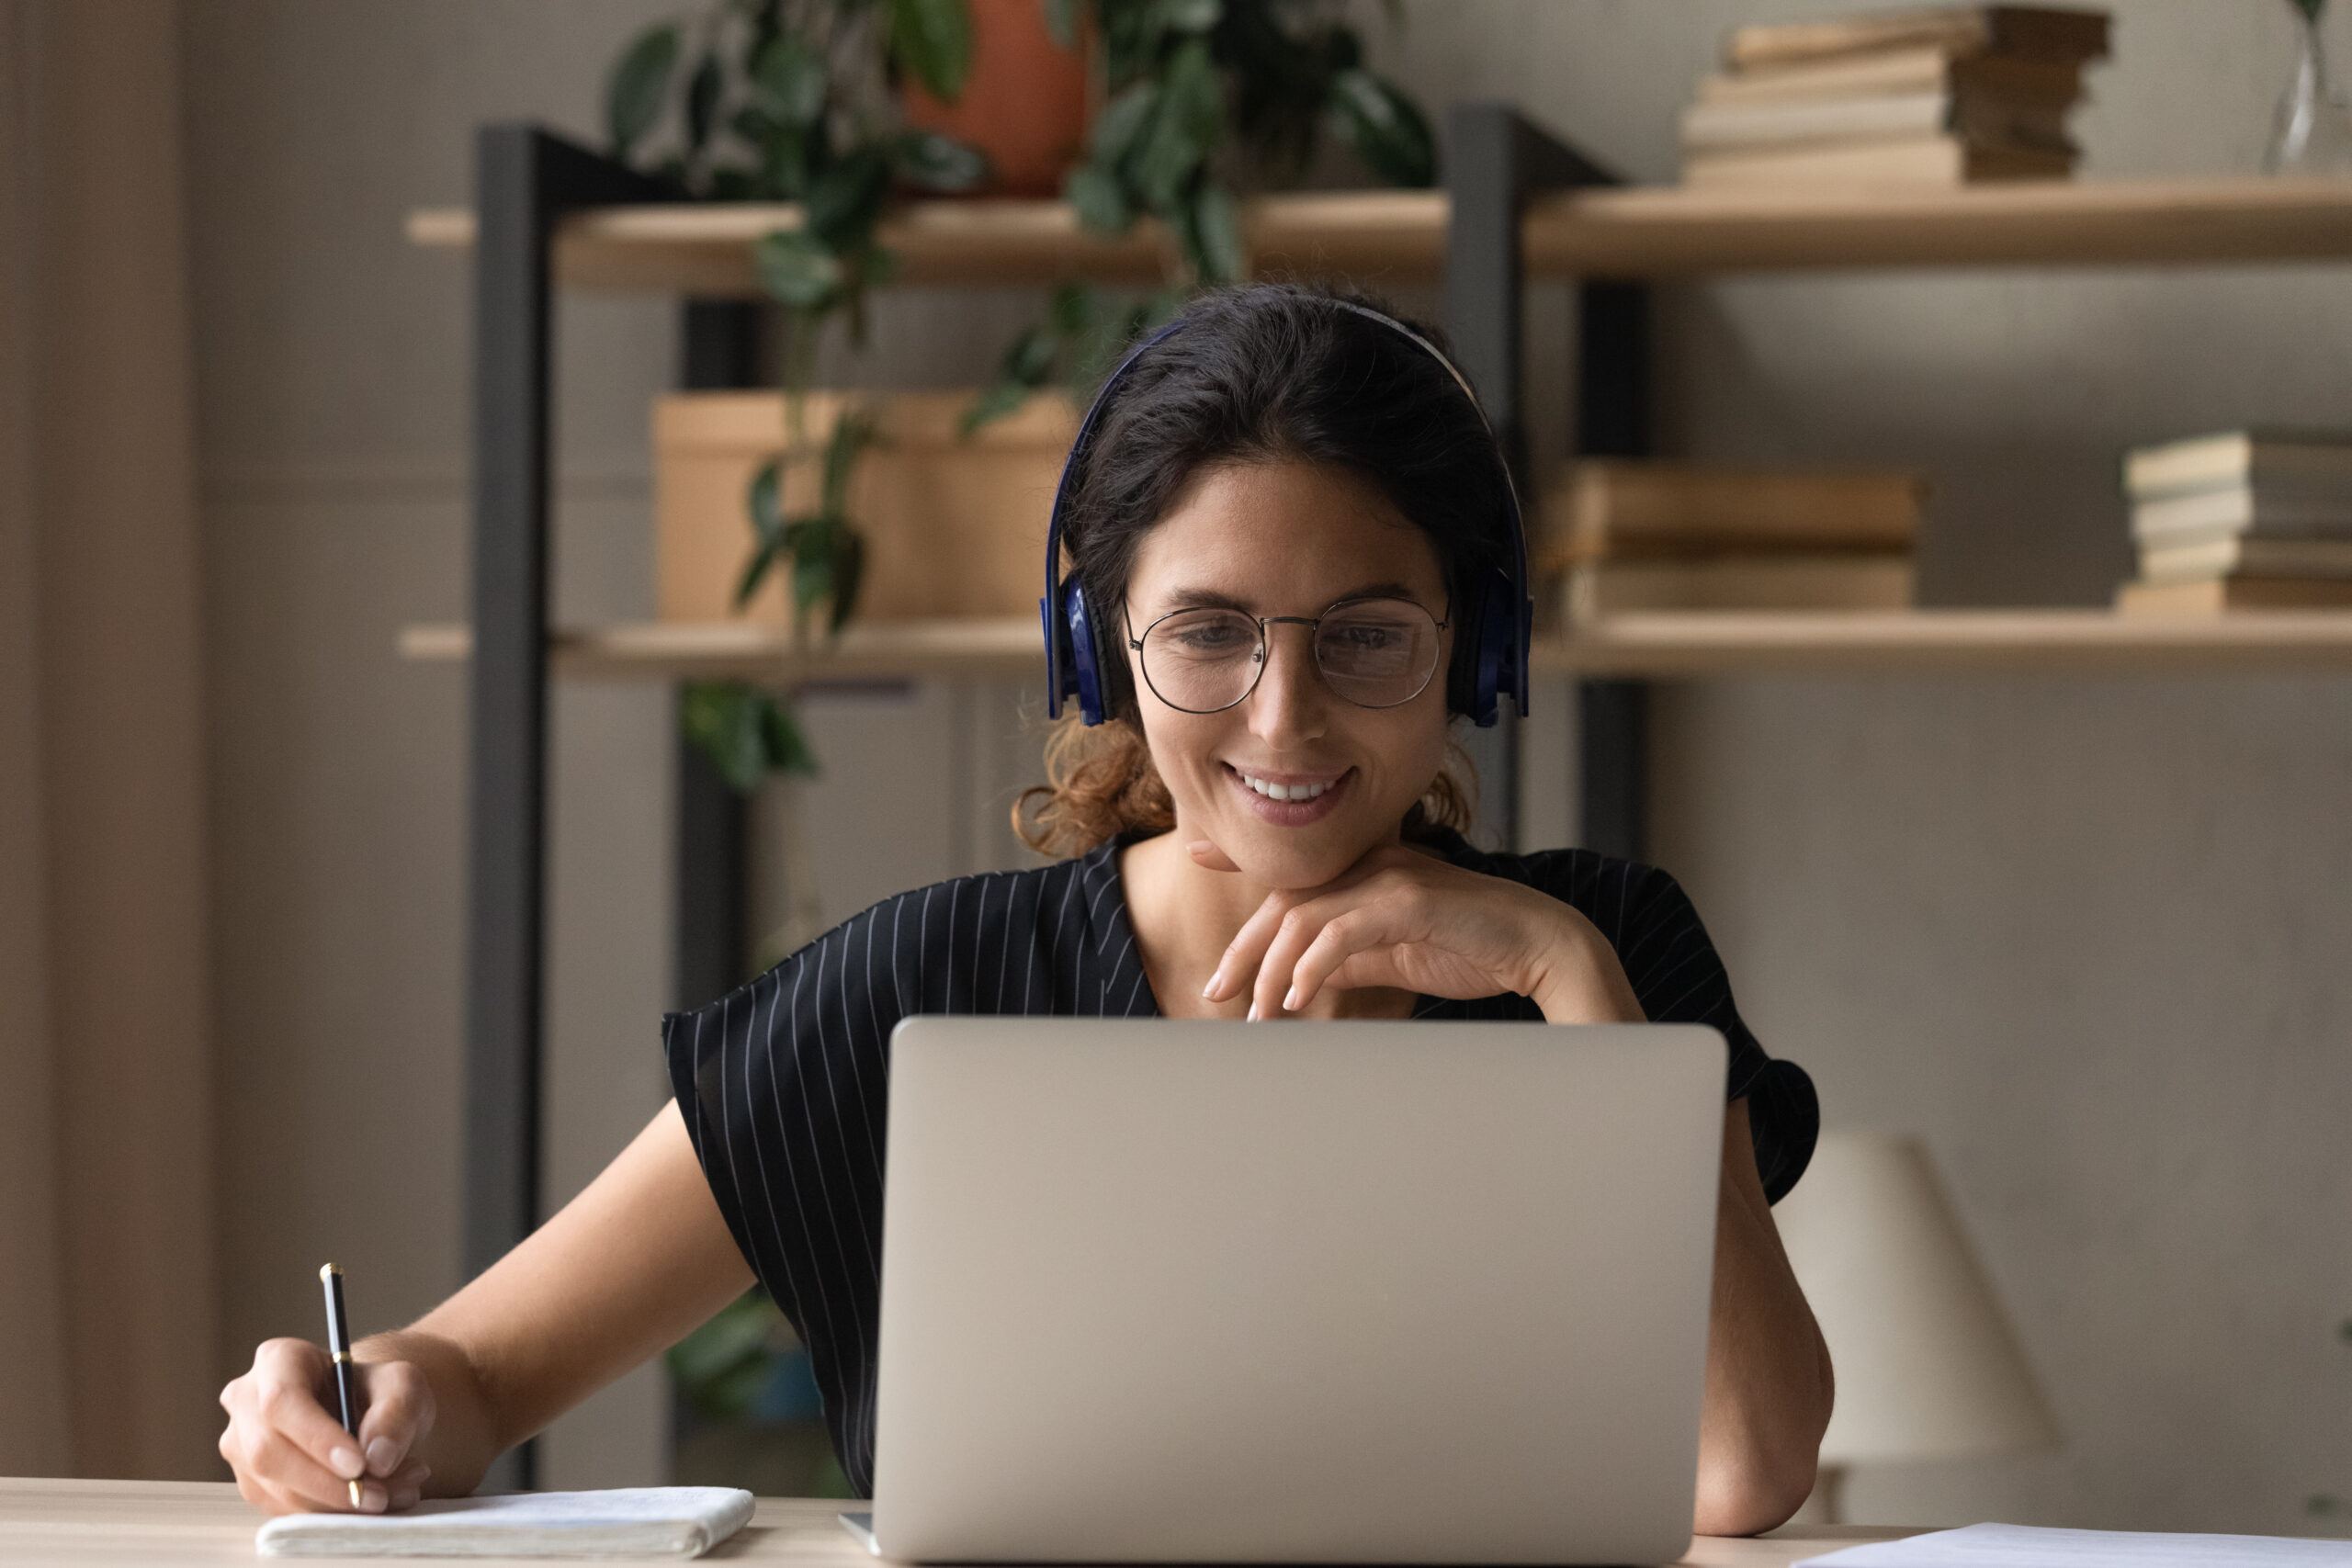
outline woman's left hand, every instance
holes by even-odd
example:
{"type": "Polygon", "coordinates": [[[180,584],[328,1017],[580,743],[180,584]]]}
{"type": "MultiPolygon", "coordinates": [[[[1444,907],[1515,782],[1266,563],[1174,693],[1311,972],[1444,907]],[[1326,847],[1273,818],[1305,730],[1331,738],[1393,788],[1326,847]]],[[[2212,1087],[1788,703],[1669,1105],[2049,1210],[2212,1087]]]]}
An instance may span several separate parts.
{"type": "MultiPolygon", "coordinates": [[[[1214,1002],[1250,990],[1252,1021],[1305,1010],[1323,989],[1385,987],[1453,998],[1476,998],[1511,991],[1532,998],[1552,1022],[1644,1021],[1644,1015],[1613,950],[1590,921],[1572,907],[1524,885],[1464,870],[1395,842],[1374,848],[1338,878],[1317,888],[1272,893],[1228,945],[1204,995],[1214,1002]]],[[[1216,870],[1238,870],[1213,844],[1192,845],[1195,863],[1216,870]]]]}

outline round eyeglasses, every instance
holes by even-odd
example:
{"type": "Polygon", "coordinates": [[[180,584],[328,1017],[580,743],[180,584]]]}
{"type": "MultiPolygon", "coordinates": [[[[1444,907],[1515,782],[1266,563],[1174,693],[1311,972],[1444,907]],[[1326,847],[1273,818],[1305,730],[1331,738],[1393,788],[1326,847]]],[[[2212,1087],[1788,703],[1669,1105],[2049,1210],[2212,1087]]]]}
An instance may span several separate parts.
{"type": "Polygon", "coordinates": [[[1232,707],[1251,695],[1266,667],[1268,628],[1278,624],[1308,627],[1313,654],[1323,681],[1337,696],[1365,708],[1388,708],[1411,701],[1427,687],[1437,668],[1442,623],[1416,602],[1389,598],[1371,598],[1336,603],[1320,616],[1256,616],[1227,608],[1190,608],[1165,614],[1128,638],[1128,646],[1138,652],[1145,682],[1160,701],[1180,711],[1204,715],[1232,707]]]}

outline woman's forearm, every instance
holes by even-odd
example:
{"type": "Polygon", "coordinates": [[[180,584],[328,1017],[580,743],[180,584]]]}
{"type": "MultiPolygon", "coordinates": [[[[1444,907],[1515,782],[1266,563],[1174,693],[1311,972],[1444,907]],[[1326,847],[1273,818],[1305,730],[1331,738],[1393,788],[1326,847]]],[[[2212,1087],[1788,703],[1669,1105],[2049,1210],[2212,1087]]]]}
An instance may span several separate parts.
{"type": "Polygon", "coordinates": [[[1827,1351],[1780,1243],[1756,1169],[1744,1101],[1737,1101],[1727,1115],[1707,1356],[1695,1528],[1701,1534],[1749,1535],[1783,1523],[1804,1502],[1815,1482],[1819,1443],[1830,1414],[1834,1387],[1827,1351]]]}

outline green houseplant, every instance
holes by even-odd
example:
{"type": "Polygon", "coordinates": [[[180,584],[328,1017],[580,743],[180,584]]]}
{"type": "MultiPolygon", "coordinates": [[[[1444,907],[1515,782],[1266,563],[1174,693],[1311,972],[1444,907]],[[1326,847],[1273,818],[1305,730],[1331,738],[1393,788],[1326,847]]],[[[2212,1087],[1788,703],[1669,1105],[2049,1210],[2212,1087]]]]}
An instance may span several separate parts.
{"type": "MultiPolygon", "coordinates": [[[[851,477],[879,435],[870,411],[839,419],[820,450],[808,442],[801,413],[822,331],[837,316],[862,343],[868,290],[890,277],[894,260],[876,233],[895,185],[938,192],[969,190],[988,175],[984,155],[946,137],[900,125],[890,96],[893,81],[910,78],[937,98],[954,101],[971,68],[974,36],[965,0],[718,0],[695,18],[650,27],[627,48],[607,80],[606,116],[610,148],[701,198],[800,201],[805,222],[763,237],[756,252],[762,283],[786,312],[787,452],[755,478],[746,500],[752,540],[737,603],[787,564],[796,626],[808,626],[821,607],[828,634],[854,617],[864,565],[864,544],[846,503],[851,477]],[[797,515],[783,513],[780,466],[821,463],[819,505],[797,515]]],[[[1293,184],[1311,164],[1325,133],[1345,143],[1376,179],[1426,186],[1435,170],[1429,123],[1406,93],[1363,66],[1362,37],[1329,0],[1041,0],[1050,30],[1068,47],[1088,28],[1101,40],[1111,95],[1064,192],[1089,228],[1121,233],[1144,218],[1167,223],[1180,248],[1185,287],[1232,281],[1244,264],[1233,178],[1293,184]]],[[[973,429],[1057,383],[1081,400],[1135,333],[1173,310],[1178,290],[1124,296],[1066,283],[1054,289],[1045,318],[1017,336],[965,423],[973,429]]],[[[682,717],[687,731],[736,788],[749,792],[768,770],[810,773],[815,761],[788,706],[758,687],[729,681],[691,686],[682,717]]]]}
{"type": "MultiPolygon", "coordinates": [[[[894,262],[875,233],[896,183],[941,193],[969,189],[988,173],[984,157],[946,136],[899,125],[889,96],[893,77],[909,74],[942,100],[955,100],[970,69],[973,39],[965,0],[718,0],[694,18],[660,22],[638,35],[611,70],[605,97],[610,152],[670,180],[697,199],[797,201],[805,221],[761,239],[755,257],[763,286],[786,311],[786,453],[757,476],[747,500],[754,543],[736,598],[746,602],[772,570],[787,562],[796,627],[807,627],[821,606],[828,631],[836,632],[854,615],[864,560],[863,542],[845,502],[859,456],[877,440],[873,413],[857,410],[838,420],[820,450],[808,438],[804,410],[823,329],[838,316],[862,343],[867,290],[888,278],[894,262]],[[797,515],[783,513],[782,466],[822,463],[819,505],[797,515]]],[[[732,786],[748,794],[767,772],[812,773],[815,760],[788,705],[746,682],[710,682],[687,688],[681,721],[732,786]]]]}

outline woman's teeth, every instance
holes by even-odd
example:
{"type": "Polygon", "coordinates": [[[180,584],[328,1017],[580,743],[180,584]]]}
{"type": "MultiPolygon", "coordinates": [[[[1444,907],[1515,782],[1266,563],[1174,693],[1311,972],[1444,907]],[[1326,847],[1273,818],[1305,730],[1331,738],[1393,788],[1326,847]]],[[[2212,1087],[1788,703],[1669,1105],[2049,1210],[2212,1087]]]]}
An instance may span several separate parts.
{"type": "Polygon", "coordinates": [[[1241,776],[1254,792],[1276,801],[1296,801],[1312,800],[1332,786],[1329,784],[1305,784],[1287,785],[1269,781],[1243,773],[1241,776]]]}

